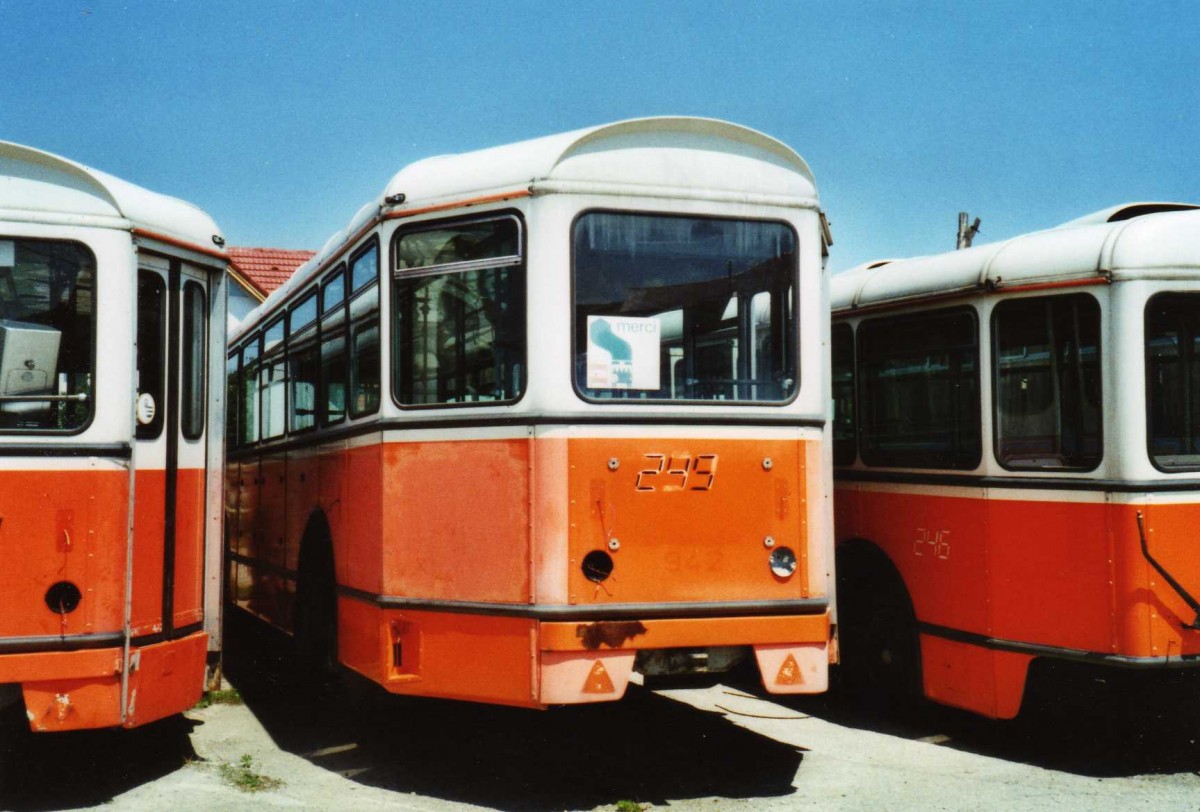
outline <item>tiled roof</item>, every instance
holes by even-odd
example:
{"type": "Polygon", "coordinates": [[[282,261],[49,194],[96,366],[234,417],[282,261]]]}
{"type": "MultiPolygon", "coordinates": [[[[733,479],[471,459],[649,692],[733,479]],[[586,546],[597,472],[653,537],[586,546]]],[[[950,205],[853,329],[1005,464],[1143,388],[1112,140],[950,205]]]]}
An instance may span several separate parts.
{"type": "Polygon", "coordinates": [[[285,282],[297,268],[314,255],[314,251],[250,247],[227,247],[227,251],[234,269],[239,275],[258,288],[259,292],[265,296],[273,291],[285,282]]]}

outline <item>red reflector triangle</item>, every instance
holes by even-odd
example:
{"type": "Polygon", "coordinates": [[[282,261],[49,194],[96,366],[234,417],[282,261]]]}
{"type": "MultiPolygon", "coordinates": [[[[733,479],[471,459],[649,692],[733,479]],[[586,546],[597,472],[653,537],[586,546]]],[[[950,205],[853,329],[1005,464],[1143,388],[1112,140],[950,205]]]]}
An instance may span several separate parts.
{"type": "Polygon", "coordinates": [[[596,661],[591,670],[586,680],[582,690],[583,693],[611,693],[615,691],[614,686],[604,666],[602,661],[596,661]]]}
{"type": "Polygon", "coordinates": [[[792,654],[788,654],[780,668],[775,680],[776,684],[783,685],[797,685],[803,683],[800,667],[792,654]]]}

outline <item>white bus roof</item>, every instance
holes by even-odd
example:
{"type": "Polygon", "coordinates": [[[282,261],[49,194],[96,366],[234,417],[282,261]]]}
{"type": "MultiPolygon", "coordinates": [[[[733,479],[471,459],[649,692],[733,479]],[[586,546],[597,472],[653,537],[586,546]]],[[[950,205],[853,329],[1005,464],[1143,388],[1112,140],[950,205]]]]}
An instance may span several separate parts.
{"type": "Polygon", "coordinates": [[[1200,207],[1190,204],[1160,203],[1130,203],[1105,209],[1047,230],[1020,235],[1009,240],[928,256],[902,260],[882,260],[864,264],[832,276],[831,303],[835,313],[857,308],[899,303],[974,291],[1056,283],[1100,277],[1110,279],[1171,275],[1196,277],[1200,270],[1200,207]]]}
{"type": "Polygon", "coordinates": [[[71,224],[126,229],[135,228],[144,230],[151,236],[164,236],[210,252],[219,252],[224,241],[215,223],[204,211],[185,201],[159,194],[53,154],[0,140],[0,219],[71,224]]]}
{"type": "Polygon", "coordinates": [[[424,158],[408,165],[395,174],[377,200],[364,205],[346,227],[332,236],[310,261],[303,266],[242,322],[249,325],[298,287],[308,283],[315,271],[340,252],[377,216],[412,214],[441,206],[502,199],[506,195],[563,192],[640,195],[654,197],[682,196],[816,208],[819,198],[812,172],[802,157],[784,143],[754,130],[724,121],[690,117],[658,117],[627,120],[470,152],[424,158]]]}
{"type": "Polygon", "coordinates": [[[392,178],[383,195],[405,194],[407,207],[480,196],[547,181],[614,186],[627,184],[645,189],[701,189],[707,191],[816,199],[816,187],[809,167],[797,153],[779,141],[751,129],[721,121],[686,117],[659,117],[623,121],[461,154],[431,157],[409,164],[392,178]],[[725,153],[726,161],[713,161],[713,153],[725,153]],[[703,163],[694,160],[699,153],[706,155],[703,163]]]}

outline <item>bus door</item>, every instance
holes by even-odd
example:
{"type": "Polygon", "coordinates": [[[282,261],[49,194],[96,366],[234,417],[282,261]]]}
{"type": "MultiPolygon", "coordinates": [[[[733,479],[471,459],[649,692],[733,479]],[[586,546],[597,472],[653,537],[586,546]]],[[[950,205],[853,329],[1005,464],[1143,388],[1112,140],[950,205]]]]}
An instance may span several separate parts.
{"type": "MultiPolygon", "coordinates": [[[[135,407],[133,583],[129,633],[134,644],[151,644],[196,635],[197,645],[188,648],[188,660],[197,651],[204,662],[203,609],[205,510],[207,344],[209,332],[209,282],[204,272],[179,260],[144,255],[139,258],[137,285],[137,370],[135,407]]],[[[177,667],[192,668],[192,664],[156,661],[153,666],[167,673],[177,667]]],[[[142,696],[157,682],[172,684],[151,674],[141,684],[142,696]]]]}

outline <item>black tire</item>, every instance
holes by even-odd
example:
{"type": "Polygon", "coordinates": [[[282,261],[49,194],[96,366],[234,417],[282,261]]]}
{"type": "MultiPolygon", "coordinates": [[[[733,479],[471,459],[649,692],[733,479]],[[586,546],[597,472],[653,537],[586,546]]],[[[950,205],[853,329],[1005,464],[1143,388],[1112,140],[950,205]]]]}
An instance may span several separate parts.
{"type": "Polygon", "coordinates": [[[839,686],[844,692],[876,709],[901,711],[912,707],[921,697],[921,668],[915,618],[909,597],[899,574],[889,560],[873,546],[861,545],[838,554],[838,622],[841,662],[838,671],[839,686]]]}
{"type": "Polygon", "coordinates": [[[305,681],[328,687],[333,687],[338,673],[337,606],[336,579],[331,542],[326,524],[321,517],[313,517],[302,541],[298,569],[298,581],[295,604],[294,627],[297,654],[305,681]]]}

